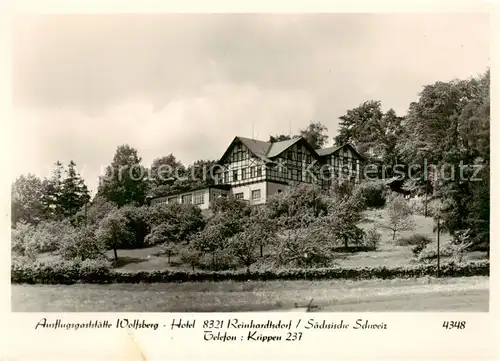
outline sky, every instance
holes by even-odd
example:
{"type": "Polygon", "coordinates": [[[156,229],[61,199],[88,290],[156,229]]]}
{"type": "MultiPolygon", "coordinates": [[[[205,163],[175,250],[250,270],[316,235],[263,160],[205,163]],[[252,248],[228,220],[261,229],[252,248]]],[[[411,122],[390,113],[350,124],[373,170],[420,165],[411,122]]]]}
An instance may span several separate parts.
{"type": "Polygon", "coordinates": [[[263,14],[253,15],[207,14],[56,15],[22,16],[14,22],[12,71],[14,118],[13,125],[12,176],[30,173],[43,177],[50,176],[55,161],[68,162],[73,159],[92,192],[96,191],[98,176],[111,161],[118,145],[127,144],[137,149],[146,167],[155,159],[172,153],[185,164],[201,159],[218,159],[236,135],[268,141],[269,135],[296,133],[312,121],[324,123],[331,138],[336,135],[339,119],[348,110],[368,100],[380,100],[385,109],[394,108],[399,115],[404,115],[411,101],[416,101],[423,86],[434,82],[474,76],[485,71],[489,65],[489,18],[487,14],[449,14],[263,14]]]}

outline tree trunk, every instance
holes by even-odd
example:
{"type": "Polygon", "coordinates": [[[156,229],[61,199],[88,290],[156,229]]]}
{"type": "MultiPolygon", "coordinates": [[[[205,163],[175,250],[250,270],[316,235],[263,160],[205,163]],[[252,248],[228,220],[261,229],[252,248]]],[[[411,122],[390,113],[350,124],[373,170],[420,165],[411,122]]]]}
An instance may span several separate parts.
{"type": "Polygon", "coordinates": [[[116,262],[118,261],[117,250],[115,246],[113,249],[115,262],[116,262]]]}
{"type": "Polygon", "coordinates": [[[260,257],[263,257],[263,245],[260,245],[260,257]]]}
{"type": "Polygon", "coordinates": [[[348,247],[348,237],[344,236],[344,245],[347,250],[348,247]]]}
{"type": "Polygon", "coordinates": [[[392,238],[394,242],[396,236],[396,232],[394,229],[393,234],[393,238],[392,238]]]}
{"type": "Polygon", "coordinates": [[[167,256],[168,260],[168,264],[171,265],[171,253],[172,252],[168,251],[167,256]]]}

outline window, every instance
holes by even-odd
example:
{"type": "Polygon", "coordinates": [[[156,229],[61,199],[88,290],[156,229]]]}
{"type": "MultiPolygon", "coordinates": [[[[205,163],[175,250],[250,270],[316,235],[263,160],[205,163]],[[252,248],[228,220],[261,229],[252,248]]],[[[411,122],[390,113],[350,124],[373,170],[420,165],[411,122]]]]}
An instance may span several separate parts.
{"type": "Polygon", "coordinates": [[[300,153],[297,153],[297,161],[302,162],[302,153],[298,152],[300,153]]]}
{"type": "Polygon", "coordinates": [[[235,195],[235,199],[244,199],[244,195],[241,191],[241,193],[236,193],[235,195]]]}
{"type": "Polygon", "coordinates": [[[259,167],[257,169],[257,177],[261,177],[262,175],[262,169],[263,168],[259,167]]]}
{"type": "Polygon", "coordinates": [[[292,178],[293,180],[297,180],[298,176],[298,174],[297,169],[292,169],[292,178]]]}
{"type": "Polygon", "coordinates": [[[261,190],[259,189],[255,190],[252,190],[251,194],[252,200],[259,200],[261,197],[261,190]]]}
{"type": "Polygon", "coordinates": [[[250,168],[250,177],[253,178],[256,176],[256,167],[254,166],[250,168]]]}
{"type": "Polygon", "coordinates": [[[306,156],[306,161],[308,164],[311,163],[311,156],[309,155],[306,156]]]}
{"type": "Polygon", "coordinates": [[[186,194],[188,195],[184,195],[180,198],[182,199],[182,204],[192,204],[192,194],[186,194]]]}
{"type": "Polygon", "coordinates": [[[298,180],[301,181],[303,180],[303,175],[301,170],[298,170],[298,180]]]}
{"type": "Polygon", "coordinates": [[[203,192],[199,192],[194,194],[194,204],[199,205],[204,203],[204,194],[203,192]]]}
{"type": "Polygon", "coordinates": [[[172,197],[168,199],[167,203],[170,204],[174,204],[178,203],[178,197],[172,197]]]}
{"type": "Polygon", "coordinates": [[[247,168],[242,168],[242,175],[241,179],[243,180],[246,179],[247,173],[247,168]]]}
{"type": "Polygon", "coordinates": [[[293,159],[293,157],[292,153],[293,155],[292,151],[288,151],[287,155],[288,153],[288,159],[291,160],[293,159]]]}
{"type": "Polygon", "coordinates": [[[225,172],[224,173],[224,183],[228,183],[229,179],[229,172],[227,171],[225,172]]]}
{"type": "Polygon", "coordinates": [[[357,170],[357,161],[354,161],[353,159],[352,166],[352,170],[355,171],[357,170]]]}
{"type": "Polygon", "coordinates": [[[238,179],[238,170],[234,170],[233,173],[233,181],[237,181],[238,179]]]}

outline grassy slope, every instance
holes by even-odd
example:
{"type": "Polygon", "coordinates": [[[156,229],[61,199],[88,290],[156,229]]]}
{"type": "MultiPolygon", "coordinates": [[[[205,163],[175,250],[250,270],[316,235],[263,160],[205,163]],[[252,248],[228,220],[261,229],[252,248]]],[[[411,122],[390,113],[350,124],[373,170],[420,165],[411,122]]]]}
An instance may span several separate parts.
{"type": "Polygon", "coordinates": [[[100,312],[207,312],[284,310],[308,304],[311,298],[319,311],[371,311],[488,311],[488,277],[469,277],[467,278],[439,279],[424,278],[419,279],[349,281],[345,280],[325,281],[292,281],[196,283],[166,284],[128,284],[59,286],[55,285],[12,285],[12,299],[13,311],[30,312],[100,312]]]}

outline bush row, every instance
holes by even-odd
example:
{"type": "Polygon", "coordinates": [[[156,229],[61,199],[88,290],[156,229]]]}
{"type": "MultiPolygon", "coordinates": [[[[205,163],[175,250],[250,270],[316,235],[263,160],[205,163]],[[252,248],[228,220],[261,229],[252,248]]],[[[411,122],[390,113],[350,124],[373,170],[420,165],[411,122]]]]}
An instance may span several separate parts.
{"type": "MultiPolygon", "coordinates": [[[[355,269],[339,268],[297,269],[268,270],[247,272],[243,271],[222,271],[218,272],[200,271],[163,271],[140,272],[118,272],[111,270],[108,265],[94,261],[86,261],[82,262],[33,263],[19,262],[14,262],[12,266],[11,279],[12,283],[35,283],[58,284],[85,283],[160,283],[213,281],[284,280],[361,279],[379,278],[383,279],[398,278],[412,278],[436,275],[436,266],[427,264],[415,266],[389,268],[385,267],[368,267],[355,269]]],[[[476,261],[467,263],[453,263],[443,264],[440,270],[442,277],[489,276],[489,261],[476,261]]]]}

